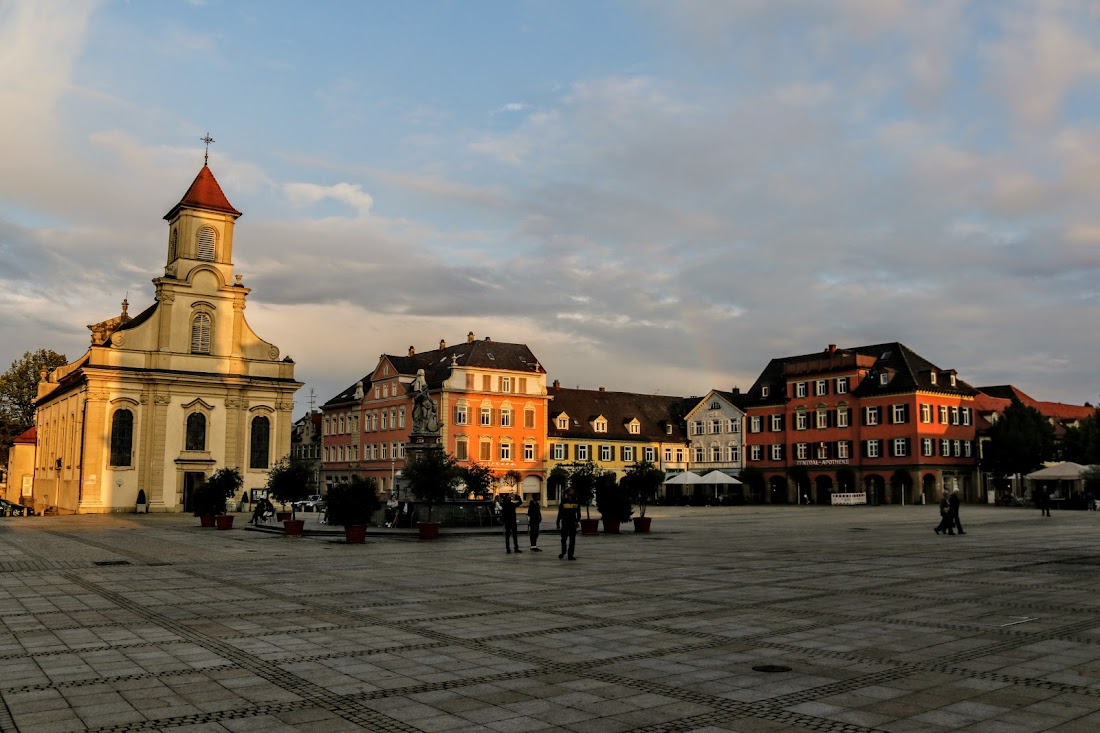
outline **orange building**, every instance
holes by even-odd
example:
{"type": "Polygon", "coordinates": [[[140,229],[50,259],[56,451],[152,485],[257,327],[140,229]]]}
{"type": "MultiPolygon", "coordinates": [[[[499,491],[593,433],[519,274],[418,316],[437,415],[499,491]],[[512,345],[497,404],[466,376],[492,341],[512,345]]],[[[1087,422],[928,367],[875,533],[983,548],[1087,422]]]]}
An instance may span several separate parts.
{"type": "Polygon", "coordinates": [[[808,500],[827,503],[832,493],[865,492],[872,503],[909,503],[938,500],[942,491],[957,488],[969,499],[977,499],[974,389],[957,378],[955,371],[941,369],[898,342],[839,349],[832,345],[821,353],[773,359],[740,404],[745,410],[745,466],[762,470],[767,481],[765,495],[754,498],[774,502],[808,500]]]}
{"type": "Polygon", "coordinates": [[[476,463],[491,468],[499,477],[512,470],[520,474],[519,490],[545,498],[545,474],[543,450],[546,434],[546,372],[526,345],[475,339],[471,331],[464,343],[449,347],[441,340],[438,349],[419,353],[411,346],[406,356],[383,354],[372,373],[323,405],[323,478],[327,486],[352,474],[375,477],[383,491],[400,490],[400,472],[404,465],[405,444],[410,432],[413,401],[410,385],[422,369],[441,424],[440,436],[443,447],[464,466],[476,463]]]}

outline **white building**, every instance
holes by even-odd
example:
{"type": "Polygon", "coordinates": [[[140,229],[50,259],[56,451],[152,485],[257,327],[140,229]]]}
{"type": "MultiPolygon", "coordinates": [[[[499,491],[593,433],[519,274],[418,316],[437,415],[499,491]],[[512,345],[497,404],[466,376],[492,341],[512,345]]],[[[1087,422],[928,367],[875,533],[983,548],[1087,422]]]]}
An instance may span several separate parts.
{"type": "Polygon", "coordinates": [[[691,409],[685,417],[688,431],[691,470],[700,475],[717,469],[735,478],[744,466],[743,444],[744,411],[735,403],[740,395],[736,392],[727,392],[712,390],[691,409]]]}

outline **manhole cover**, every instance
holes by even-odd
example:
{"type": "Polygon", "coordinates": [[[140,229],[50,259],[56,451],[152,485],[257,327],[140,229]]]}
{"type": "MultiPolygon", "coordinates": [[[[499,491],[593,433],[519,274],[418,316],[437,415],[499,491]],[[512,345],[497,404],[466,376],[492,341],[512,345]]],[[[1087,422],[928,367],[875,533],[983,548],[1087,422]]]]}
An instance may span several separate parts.
{"type": "Polygon", "coordinates": [[[752,668],[755,671],[766,673],[780,673],[792,671],[792,668],[787,666],[766,664],[768,665],[759,665],[752,668]]]}
{"type": "Polygon", "coordinates": [[[94,565],[101,566],[109,566],[128,565],[132,564],[127,560],[108,560],[106,561],[98,561],[94,562],[94,565]]]}

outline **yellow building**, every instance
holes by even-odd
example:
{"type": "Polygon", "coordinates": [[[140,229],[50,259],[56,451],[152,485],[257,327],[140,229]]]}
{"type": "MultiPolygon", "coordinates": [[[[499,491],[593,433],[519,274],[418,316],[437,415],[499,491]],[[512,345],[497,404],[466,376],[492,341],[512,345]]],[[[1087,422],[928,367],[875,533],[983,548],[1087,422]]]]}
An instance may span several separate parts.
{"type": "Polygon", "coordinates": [[[181,200],[169,212],[165,274],[155,279],[155,303],[133,318],[123,300],[122,315],[91,325],[91,348],[76,361],[42,376],[38,393],[34,498],[36,507],[51,506],[64,513],[93,513],[132,510],[139,490],[144,490],[151,511],[188,511],[192,490],[218,467],[238,467],[245,478],[245,489],[262,486],[272,462],[289,453],[293,394],[302,384],[294,380],[294,364],[272,344],[256,336],[243,317],[248,290],[233,271],[233,231],[240,213],[229,203],[209,168],[205,164],[181,200]]]}
{"type": "MultiPolygon", "coordinates": [[[[648,461],[667,472],[685,470],[689,459],[684,414],[697,401],[677,397],[596,390],[566,389],[556,379],[548,393],[551,399],[548,410],[546,465],[547,476],[556,466],[591,461],[600,469],[614,472],[621,480],[627,467],[638,461],[648,461]]],[[[550,489],[547,498],[551,503],[558,500],[550,489]]]]}
{"type": "Polygon", "coordinates": [[[14,439],[8,453],[6,475],[7,479],[6,490],[3,498],[17,504],[22,504],[24,496],[30,497],[32,492],[35,459],[36,427],[31,427],[14,439]]]}

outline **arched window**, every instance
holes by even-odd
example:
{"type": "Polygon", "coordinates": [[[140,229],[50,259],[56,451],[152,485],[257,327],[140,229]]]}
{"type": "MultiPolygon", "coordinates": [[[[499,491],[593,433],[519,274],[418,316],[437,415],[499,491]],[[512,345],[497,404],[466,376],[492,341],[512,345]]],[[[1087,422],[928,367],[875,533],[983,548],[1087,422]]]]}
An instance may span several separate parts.
{"type": "Polygon", "coordinates": [[[185,450],[192,451],[204,451],[206,447],[206,418],[204,414],[196,412],[190,414],[187,418],[186,427],[185,450]]]}
{"type": "Polygon", "coordinates": [[[215,258],[215,252],[216,232],[212,227],[204,226],[199,229],[197,236],[197,259],[205,261],[213,261],[215,258]]]}
{"type": "Polygon", "coordinates": [[[198,354],[209,354],[211,350],[211,338],[212,322],[210,316],[205,313],[197,313],[192,320],[191,329],[191,353],[198,354]]]}
{"type": "Polygon", "coordinates": [[[268,418],[263,416],[254,417],[251,424],[250,468],[265,469],[269,467],[269,452],[270,422],[268,418]]]}
{"type": "Polygon", "coordinates": [[[131,410],[121,409],[115,412],[112,418],[110,444],[110,466],[132,466],[133,418],[131,410]]]}

